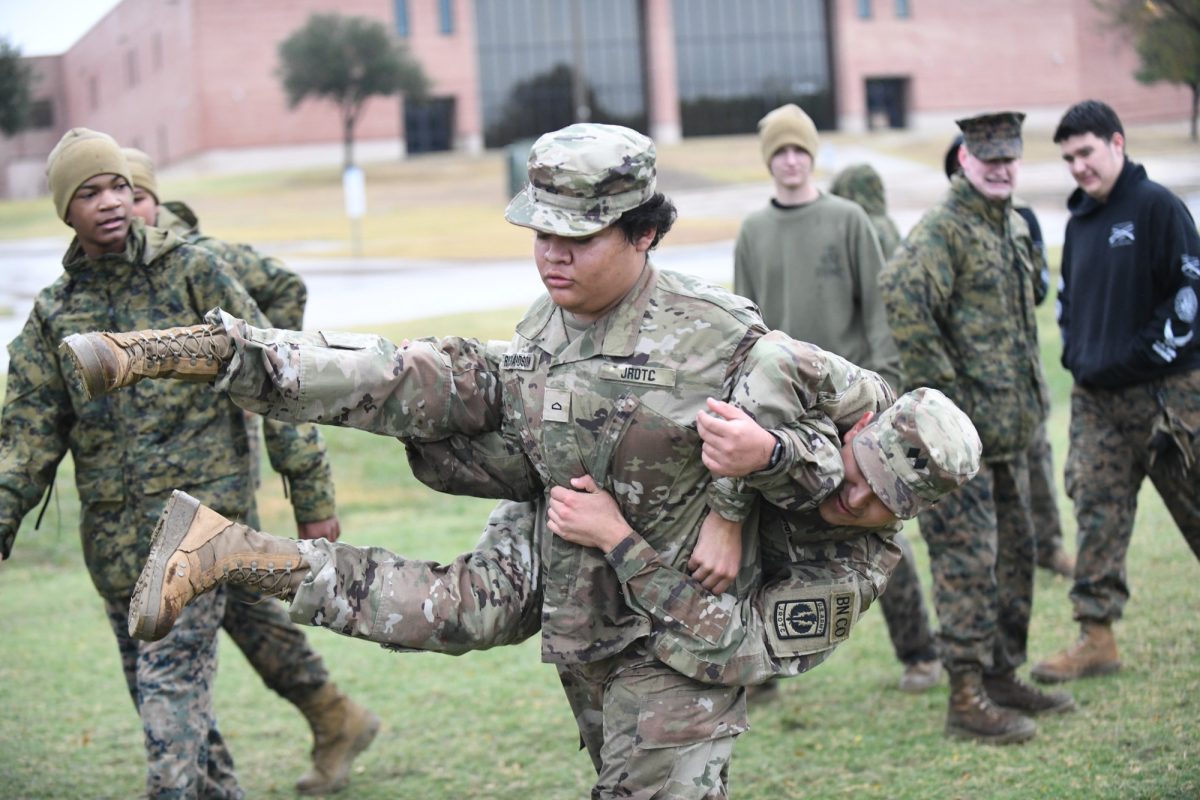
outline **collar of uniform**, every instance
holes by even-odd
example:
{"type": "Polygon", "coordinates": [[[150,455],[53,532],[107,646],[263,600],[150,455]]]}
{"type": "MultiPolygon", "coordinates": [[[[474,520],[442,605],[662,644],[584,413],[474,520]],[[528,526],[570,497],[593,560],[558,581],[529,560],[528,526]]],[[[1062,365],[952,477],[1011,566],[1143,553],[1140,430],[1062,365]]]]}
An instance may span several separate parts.
{"type": "Polygon", "coordinates": [[[959,174],[953,177],[951,183],[951,195],[955,203],[993,223],[1000,225],[1006,220],[1009,212],[1012,208],[1012,202],[1011,195],[1004,203],[995,203],[984,197],[963,175],[959,174]]]}
{"type": "Polygon", "coordinates": [[[85,254],[77,236],[73,239],[63,259],[64,270],[70,274],[77,274],[93,270],[110,270],[121,265],[137,264],[144,249],[145,229],[138,218],[131,226],[126,239],[124,250],[120,253],[105,254],[95,259],[90,258],[85,254]]]}
{"type": "MultiPolygon", "coordinates": [[[[648,259],[646,266],[624,301],[605,317],[595,323],[596,330],[593,335],[601,341],[598,355],[617,357],[629,356],[634,353],[644,314],[648,309],[659,272],[648,259]]],[[[558,307],[546,296],[533,306],[516,327],[516,333],[552,354],[560,349],[561,323],[557,314],[558,307]]]]}

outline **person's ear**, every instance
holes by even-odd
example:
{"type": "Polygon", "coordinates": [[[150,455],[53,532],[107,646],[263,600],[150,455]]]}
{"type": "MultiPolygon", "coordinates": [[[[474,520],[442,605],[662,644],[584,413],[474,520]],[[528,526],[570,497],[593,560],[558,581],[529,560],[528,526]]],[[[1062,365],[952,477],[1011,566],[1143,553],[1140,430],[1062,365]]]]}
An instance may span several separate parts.
{"type": "Polygon", "coordinates": [[[844,444],[848,445],[863,429],[869,425],[874,416],[874,411],[869,411],[864,413],[856,423],[844,434],[843,439],[844,444]]]}
{"type": "Polygon", "coordinates": [[[1125,149],[1125,140],[1123,134],[1119,132],[1115,132],[1111,139],[1111,143],[1118,148],[1120,154],[1123,156],[1125,149]]]}

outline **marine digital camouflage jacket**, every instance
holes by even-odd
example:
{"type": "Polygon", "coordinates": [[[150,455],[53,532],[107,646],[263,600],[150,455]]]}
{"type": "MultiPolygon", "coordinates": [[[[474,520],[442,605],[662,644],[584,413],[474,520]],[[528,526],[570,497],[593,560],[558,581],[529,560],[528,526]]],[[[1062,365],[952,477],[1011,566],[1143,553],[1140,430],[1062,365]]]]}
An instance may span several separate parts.
{"type": "MultiPolygon", "coordinates": [[[[806,428],[791,444],[804,451],[800,494],[823,498],[842,481],[842,464],[836,428],[823,411],[805,405],[797,387],[822,385],[808,377],[782,381],[775,377],[789,370],[828,373],[826,362],[812,358],[819,350],[765,333],[749,302],[691,278],[648,268],[620,308],[570,341],[558,310],[546,298],[534,305],[504,348],[461,339],[417,342],[402,350],[378,337],[329,333],[300,334],[257,330],[218,312],[209,315],[232,333],[238,350],[219,385],[246,408],[273,416],[348,426],[411,440],[438,440],[454,433],[475,435],[499,430],[505,443],[498,454],[522,458],[541,486],[566,485],[571,477],[588,473],[615,496],[623,514],[672,567],[683,568],[709,505],[734,518],[749,512],[747,496],[725,482],[713,482],[700,460],[695,418],[707,397],[755,399],[754,412],[787,408],[787,415],[769,426],[806,428]]],[[[629,608],[615,574],[598,552],[542,535],[544,572],[543,658],[555,662],[593,661],[614,655],[650,632],[650,620],[629,608]]],[[[812,389],[812,397],[875,409],[882,379],[838,361],[856,380],[855,386],[825,395],[812,389]]],[[[539,528],[544,527],[544,500],[539,500],[539,528]]],[[[765,486],[786,476],[763,475],[765,486]]]]}
{"type": "Polygon", "coordinates": [[[990,203],[961,175],[954,176],[948,197],[922,218],[880,276],[880,285],[894,339],[899,348],[906,387],[926,386],[939,389],[967,413],[980,435],[984,461],[1006,460],[1025,450],[1047,410],[1036,328],[1034,293],[1038,263],[1027,225],[1009,204],[990,203]]]}
{"type": "MultiPolygon", "coordinates": [[[[96,588],[108,599],[128,598],[148,553],[152,530],[172,489],[182,489],[222,512],[238,517],[252,507],[254,487],[247,474],[248,440],[242,411],[207,385],[147,380],[113,394],[86,401],[68,361],[61,359],[57,347],[65,336],[86,331],[162,328],[199,323],[214,304],[223,304],[255,320],[259,310],[231,274],[210,252],[183,243],[178,236],[134,221],[125,252],[89,260],[74,242],[64,258],[65,274],[40,293],[21,333],[9,345],[9,375],[0,433],[0,544],[6,557],[21,520],[46,491],[65,452],[71,451],[82,508],[81,535],[85,560],[96,588]]],[[[316,428],[271,422],[265,426],[272,464],[290,478],[294,510],[299,521],[323,520],[334,513],[333,488],[323,443],[316,428]]]]}

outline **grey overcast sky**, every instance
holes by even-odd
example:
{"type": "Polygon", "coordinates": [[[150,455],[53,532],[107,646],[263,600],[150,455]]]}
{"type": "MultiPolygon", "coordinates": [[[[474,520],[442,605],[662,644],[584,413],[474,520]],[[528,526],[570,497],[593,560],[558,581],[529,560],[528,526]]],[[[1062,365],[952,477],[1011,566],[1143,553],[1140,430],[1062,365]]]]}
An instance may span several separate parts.
{"type": "Polygon", "coordinates": [[[118,4],[119,0],[0,0],[0,37],[18,47],[25,56],[62,54],[110,10],[118,4]]]}

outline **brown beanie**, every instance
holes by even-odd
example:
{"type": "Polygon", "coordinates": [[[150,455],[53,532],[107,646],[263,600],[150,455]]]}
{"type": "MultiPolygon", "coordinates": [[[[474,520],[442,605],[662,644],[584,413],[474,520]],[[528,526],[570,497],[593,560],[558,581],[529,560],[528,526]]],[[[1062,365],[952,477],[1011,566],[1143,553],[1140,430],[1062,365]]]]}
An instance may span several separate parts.
{"type": "Polygon", "coordinates": [[[810,117],[796,104],[786,104],[770,112],[758,122],[763,157],[768,166],[774,154],[785,145],[795,145],[806,151],[815,160],[819,147],[819,138],[815,125],[810,117]]]}
{"type": "Polygon", "coordinates": [[[125,146],[122,151],[129,165],[133,186],[151,194],[157,203],[160,201],[154,164],[150,156],[140,149],[125,146]]]}
{"type": "Polygon", "coordinates": [[[132,184],[129,166],[117,142],[107,134],[80,127],[69,130],[56,145],[48,156],[46,170],[48,182],[58,216],[66,222],[69,204],[80,185],[97,175],[108,174],[120,175],[132,184]]]}

